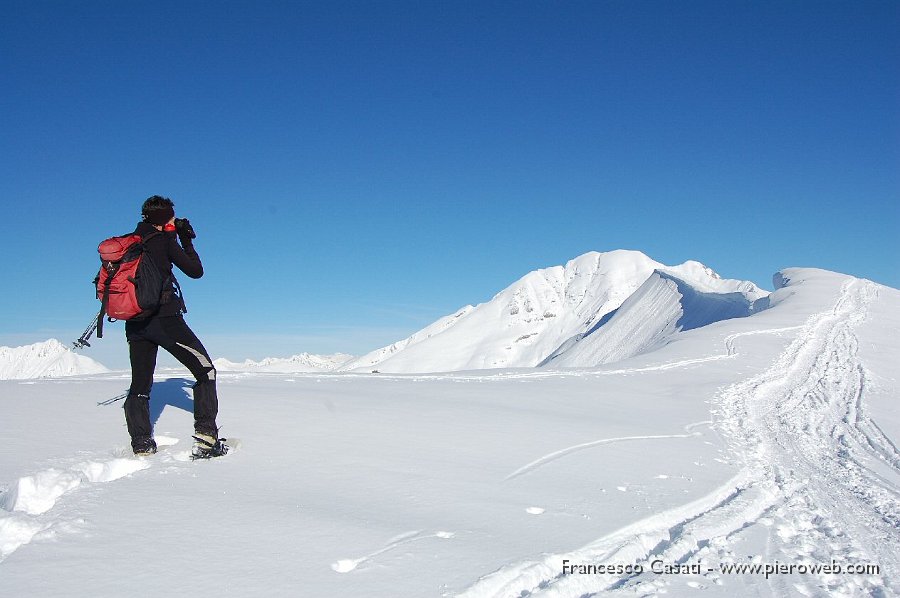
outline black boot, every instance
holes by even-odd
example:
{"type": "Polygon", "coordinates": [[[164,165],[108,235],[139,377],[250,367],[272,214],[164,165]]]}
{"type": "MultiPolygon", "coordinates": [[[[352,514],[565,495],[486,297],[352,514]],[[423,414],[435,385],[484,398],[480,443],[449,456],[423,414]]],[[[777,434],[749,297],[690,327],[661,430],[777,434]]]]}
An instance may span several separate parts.
{"type": "Polygon", "coordinates": [[[157,445],[155,441],[152,437],[143,436],[139,437],[132,438],[132,445],[133,451],[136,456],[146,456],[154,454],[157,452],[157,445]]]}

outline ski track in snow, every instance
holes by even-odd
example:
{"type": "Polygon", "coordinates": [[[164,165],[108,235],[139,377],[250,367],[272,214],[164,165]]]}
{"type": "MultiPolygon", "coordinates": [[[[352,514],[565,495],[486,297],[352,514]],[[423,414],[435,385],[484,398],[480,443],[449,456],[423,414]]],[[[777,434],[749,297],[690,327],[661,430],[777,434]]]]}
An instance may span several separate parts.
{"type": "MultiPolygon", "coordinates": [[[[893,474],[900,474],[900,453],[865,411],[866,374],[857,357],[855,327],[866,319],[868,305],[877,295],[877,287],[868,281],[853,280],[846,282],[833,309],[810,317],[792,342],[765,372],[720,390],[715,401],[716,428],[726,437],[732,461],[741,467],[737,475],[711,494],[685,505],[642,519],[577,550],[505,566],[479,580],[459,595],[466,598],[537,596],[568,598],[613,594],[648,595],[665,592],[676,577],[693,589],[729,581],[716,571],[690,577],[645,574],[631,576],[563,574],[563,560],[576,564],[641,564],[647,572],[652,561],[707,564],[747,562],[735,546],[741,535],[764,527],[769,535],[767,554],[756,557],[768,562],[880,566],[880,573],[864,575],[796,574],[785,578],[754,576],[749,584],[768,583],[770,595],[794,592],[803,595],[875,596],[896,595],[900,564],[900,492],[894,475],[891,481],[866,465],[878,460],[893,474]]],[[[518,470],[519,474],[580,448],[596,445],[599,441],[553,453],[518,470]]],[[[734,341],[740,334],[726,340],[727,355],[734,355],[734,341]]]]}
{"type": "Polygon", "coordinates": [[[342,559],[337,561],[331,565],[332,570],[339,573],[348,573],[354,570],[360,565],[371,560],[380,555],[393,550],[403,545],[431,538],[449,539],[455,536],[454,532],[440,531],[432,533],[425,533],[421,531],[413,531],[399,535],[388,542],[384,547],[365,556],[354,559],[342,559]]]}
{"type": "MultiPolygon", "coordinates": [[[[65,469],[51,468],[18,478],[0,496],[0,563],[22,546],[29,543],[41,534],[51,534],[66,528],[67,524],[56,508],[61,499],[86,484],[108,483],[125,477],[142,470],[150,468],[157,457],[125,457],[130,451],[122,448],[112,451],[115,455],[113,459],[81,461],[65,469]]],[[[188,453],[165,454],[164,449],[177,443],[178,439],[165,436],[155,436],[163,459],[182,460],[188,453]]]]}
{"type": "Polygon", "coordinates": [[[648,435],[607,438],[579,444],[550,453],[521,467],[507,476],[503,481],[507,481],[528,473],[550,462],[579,451],[601,445],[633,441],[696,437],[702,434],[698,432],[691,432],[694,428],[706,424],[712,424],[710,420],[686,425],[684,434],[654,435],[648,435]]]}

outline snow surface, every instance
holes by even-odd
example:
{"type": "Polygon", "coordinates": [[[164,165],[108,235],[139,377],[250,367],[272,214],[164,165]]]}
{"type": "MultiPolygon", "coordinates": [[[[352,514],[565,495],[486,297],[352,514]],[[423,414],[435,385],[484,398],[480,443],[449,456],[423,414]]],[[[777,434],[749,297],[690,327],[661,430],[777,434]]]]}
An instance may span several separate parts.
{"type": "Polygon", "coordinates": [[[107,368],[88,357],[76,353],[55,339],[50,339],[46,341],[19,347],[0,347],[0,380],[19,379],[25,379],[68,376],[108,372],[107,368]]]}
{"type": "MultiPolygon", "coordinates": [[[[130,456],[120,405],[96,406],[126,388],[128,376],[116,373],[0,383],[0,586],[8,596],[123,596],[138,588],[141,595],[464,597],[581,596],[892,596],[900,594],[900,409],[896,365],[900,352],[900,292],[860,279],[813,269],[790,269],[776,275],[778,289],[764,299],[767,309],[678,332],[655,350],[593,368],[502,369],[425,375],[346,373],[220,373],[221,433],[242,437],[241,449],[221,459],[194,463],[187,459],[192,424],[189,374],[161,374],[154,385],[151,406],[161,453],[143,460],[130,456]],[[778,562],[795,570],[771,575],[724,572],[727,564],[773,566],[778,562]],[[643,566],[644,572],[578,574],[563,565],[643,566]],[[812,571],[811,566],[880,567],[861,574],[812,571]],[[653,565],[684,568],[680,573],[653,574],[653,565]]],[[[658,268],[622,277],[635,287],[628,294],[571,301],[592,324],[624,303],[658,268]]],[[[660,275],[646,290],[670,319],[697,295],[674,296],[671,279],[660,275]]],[[[698,292],[741,293],[737,288],[703,288],[687,274],[666,271],[698,292]]],[[[537,319],[537,297],[518,295],[520,315],[529,301],[537,319]]],[[[500,302],[505,309],[516,297],[514,291],[500,302]]]]}
{"type": "Polygon", "coordinates": [[[664,345],[676,333],[723,319],[749,315],[751,304],[761,305],[767,293],[748,281],[725,280],[700,262],[690,261],[675,267],[662,265],[639,251],[620,250],[603,253],[589,252],[563,265],[531,272],[487,302],[474,307],[467,306],[403,340],[346,363],[340,369],[347,371],[373,371],[397,373],[439,372],[510,367],[531,367],[557,360],[560,366],[588,367],[627,357],[664,345]],[[631,330],[637,326],[649,332],[643,339],[631,339],[631,330]],[[627,302],[628,315],[618,313],[608,318],[627,302]],[[669,304],[660,312],[660,302],[669,304]],[[578,346],[572,355],[562,355],[578,346]],[[623,339],[634,341],[623,346],[623,339]],[[608,326],[617,329],[607,333],[608,326]]]}

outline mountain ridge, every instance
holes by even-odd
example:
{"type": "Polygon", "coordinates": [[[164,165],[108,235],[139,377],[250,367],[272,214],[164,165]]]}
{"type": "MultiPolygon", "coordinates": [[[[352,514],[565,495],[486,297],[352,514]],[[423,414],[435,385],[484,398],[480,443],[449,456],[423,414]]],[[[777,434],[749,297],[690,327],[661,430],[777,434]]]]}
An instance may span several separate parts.
{"type": "Polygon", "coordinates": [[[250,371],[280,373],[304,373],[333,371],[354,357],[348,354],[338,353],[327,355],[317,355],[304,352],[285,358],[268,357],[258,361],[247,359],[242,362],[233,362],[223,358],[216,359],[212,362],[219,371],[250,371]]]}
{"type": "Polygon", "coordinates": [[[536,270],[528,273],[484,303],[464,307],[406,338],[371,352],[341,366],[340,371],[360,371],[373,370],[398,373],[540,366],[574,338],[606,324],[604,318],[617,309],[657,271],[672,276],[699,293],[718,294],[738,293],[751,303],[768,295],[752,282],[724,279],[707,266],[692,260],[676,266],[666,266],[636,250],[615,250],[607,252],[588,252],[561,265],[536,270]]]}

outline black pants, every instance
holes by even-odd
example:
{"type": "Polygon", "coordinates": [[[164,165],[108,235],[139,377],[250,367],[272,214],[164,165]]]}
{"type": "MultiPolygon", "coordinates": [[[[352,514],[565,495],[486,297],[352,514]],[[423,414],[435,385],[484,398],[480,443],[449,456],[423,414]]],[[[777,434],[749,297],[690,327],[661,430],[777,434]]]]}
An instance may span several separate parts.
{"type": "Polygon", "coordinates": [[[190,370],[196,381],[193,387],[195,430],[215,436],[217,432],[216,418],[218,409],[216,385],[216,371],[205,348],[180,315],[150,318],[146,320],[126,322],[126,337],[128,341],[132,373],[132,382],[124,407],[127,426],[132,439],[152,437],[152,424],[150,420],[149,399],[159,346],[163,348],[190,370]]]}

